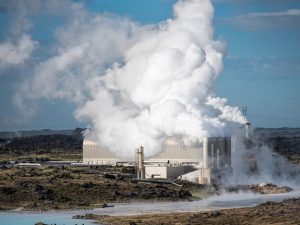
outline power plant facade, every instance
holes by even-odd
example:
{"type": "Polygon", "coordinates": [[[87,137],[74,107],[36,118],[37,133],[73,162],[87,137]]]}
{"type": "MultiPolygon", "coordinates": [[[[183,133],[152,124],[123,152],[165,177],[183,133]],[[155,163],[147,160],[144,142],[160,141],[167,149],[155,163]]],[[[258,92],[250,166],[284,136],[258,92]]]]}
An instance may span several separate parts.
{"type": "MultiPolygon", "coordinates": [[[[204,137],[202,143],[194,147],[186,147],[183,143],[173,138],[168,138],[162,146],[162,151],[152,157],[144,158],[144,153],[148,150],[141,146],[135,150],[136,158],[135,163],[138,179],[157,178],[166,178],[173,179],[178,177],[192,182],[201,183],[211,183],[225,171],[231,170],[231,137],[204,137]]],[[[83,145],[83,163],[86,163],[94,165],[115,165],[118,163],[123,163],[127,160],[118,157],[108,149],[104,148],[96,142],[84,140],[83,145]]]]}
{"type": "MultiPolygon", "coordinates": [[[[187,147],[181,142],[177,141],[173,138],[168,138],[165,142],[162,147],[162,151],[155,155],[144,159],[147,161],[164,162],[168,161],[173,164],[198,164],[202,159],[202,146],[196,147],[187,147]]],[[[105,148],[96,142],[85,139],[83,142],[83,162],[91,164],[104,164],[113,165],[117,163],[126,161],[124,158],[118,157],[112,152],[108,149],[105,148]]]]}
{"type": "Polygon", "coordinates": [[[96,164],[104,164],[111,165],[115,164],[119,161],[121,161],[121,159],[119,158],[108,149],[107,149],[95,142],[85,139],[84,138],[83,145],[83,163],[96,164]]]}

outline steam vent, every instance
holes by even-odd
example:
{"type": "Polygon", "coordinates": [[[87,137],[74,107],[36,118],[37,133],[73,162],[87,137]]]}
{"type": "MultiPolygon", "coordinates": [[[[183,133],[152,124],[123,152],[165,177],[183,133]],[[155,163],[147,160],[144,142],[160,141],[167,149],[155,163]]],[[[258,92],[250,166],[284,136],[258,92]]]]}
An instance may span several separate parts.
{"type": "Polygon", "coordinates": [[[93,165],[115,165],[119,164],[130,165],[135,165],[137,173],[137,179],[151,179],[162,178],[173,179],[178,178],[202,184],[215,182],[221,178],[223,174],[231,171],[231,137],[204,137],[202,143],[194,147],[187,147],[181,142],[173,138],[168,138],[164,143],[162,151],[156,155],[151,157],[145,157],[144,155],[148,150],[142,146],[135,149],[135,162],[130,162],[124,158],[118,157],[108,149],[103,148],[103,147],[95,142],[85,139],[83,143],[83,163],[87,163],[93,165]]]}

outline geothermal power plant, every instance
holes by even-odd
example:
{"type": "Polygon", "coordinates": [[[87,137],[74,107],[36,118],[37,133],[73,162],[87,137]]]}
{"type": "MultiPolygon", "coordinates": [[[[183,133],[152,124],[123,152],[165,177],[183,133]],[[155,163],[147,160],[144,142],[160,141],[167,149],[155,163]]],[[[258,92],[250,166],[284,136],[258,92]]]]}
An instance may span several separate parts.
{"type": "MultiPolygon", "coordinates": [[[[232,137],[205,137],[202,139],[202,143],[192,147],[185,146],[183,142],[171,137],[166,139],[162,147],[162,151],[151,157],[145,157],[145,153],[147,149],[141,146],[134,150],[136,156],[134,161],[131,162],[121,157],[114,154],[110,149],[102,147],[101,145],[91,140],[85,139],[83,143],[83,163],[93,165],[115,165],[119,164],[128,165],[135,165],[137,175],[137,179],[177,179],[177,178],[197,183],[204,184],[216,182],[222,178],[224,174],[232,172],[231,162],[232,160],[232,137]]],[[[250,123],[245,124],[245,140],[249,139],[250,123]]]]}

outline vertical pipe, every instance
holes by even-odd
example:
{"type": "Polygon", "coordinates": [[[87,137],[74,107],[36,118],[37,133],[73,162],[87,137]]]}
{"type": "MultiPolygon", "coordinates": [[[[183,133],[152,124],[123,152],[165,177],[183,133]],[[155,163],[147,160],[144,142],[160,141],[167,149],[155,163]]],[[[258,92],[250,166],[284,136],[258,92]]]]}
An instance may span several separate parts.
{"type": "Polygon", "coordinates": [[[218,146],[216,156],[217,166],[216,166],[219,170],[221,168],[220,163],[220,150],[218,146]]]}
{"type": "Polygon", "coordinates": [[[210,168],[214,168],[215,166],[215,145],[216,144],[212,143],[209,145],[211,146],[209,152],[209,160],[208,165],[210,168]]]}
{"type": "Polygon", "coordinates": [[[232,138],[227,138],[225,139],[226,141],[226,151],[227,149],[226,154],[227,162],[226,162],[228,167],[231,167],[231,157],[232,153],[230,152],[232,152],[231,145],[232,138]]]}
{"type": "Polygon", "coordinates": [[[139,147],[141,148],[141,162],[140,160],[141,168],[141,179],[145,179],[145,174],[144,159],[144,147],[143,146],[139,147]]]}
{"type": "Polygon", "coordinates": [[[140,146],[137,150],[136,158],[137,176],[138,179],[145,179],[145,175],[144,160],[144,147],[142,146],[140,146]]]}
{"type": "Polygon", "coordinates": [[[249,139],[250,137],[251,127],[251,123],[249,122],[248,121],[245,125],[246,131],[246,138],[249,139]]]}
{"type": "Polygon", "coordinates": [[[207,137],[204,137],[203,140],[203,168],[208,168],[208,154],[209,142],[207,137]]]}

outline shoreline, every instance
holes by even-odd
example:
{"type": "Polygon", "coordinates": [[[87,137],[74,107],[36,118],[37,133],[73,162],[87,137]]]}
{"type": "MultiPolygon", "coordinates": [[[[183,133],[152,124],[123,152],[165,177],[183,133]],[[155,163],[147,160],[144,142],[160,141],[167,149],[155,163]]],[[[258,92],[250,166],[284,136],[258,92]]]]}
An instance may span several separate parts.
{"type": "MultiPolygon", "coordinates": [[[[207,211],[229,209],[254,207],[260,204],[263,204],[270,201],[277,202],[283,201],[287,199],[300,198],[300,190],[296,190],[291,192],[275,194],[261,194],[250,192],[228,193],[217,195],[211,196],[207,198],[199,200],[191,201],[157,201],[153,200],[149,201],[129,201],[123,202],[107,203],[108,207],[98,207],[82,209],[82,208],[57,209],[39,210],[21,210],[17,209],[9,210],[0,210],[0,213],[17,213],[23,214],[48,213],[69,213],[88,212],[104,213],[116,211],[120,209],[124,210],[128,207],[140,209],[149,208],[149,214],[158,213],[156,214],[169,213],[173,212],[172,208],[168,210],[169,206],[173,206],[175,211],[182,212],[192,212],[207,211]],[[161,209],[160,208],[165,208],[165,211],[156,211],[161,209]]],[[[144,214],[144,210],[143,213],[139,212],[130,215],[135,215],[144,214]]],[[[131,213],[127,212],[128,216],[131,213]]]]}
{"type": "Polygon", "coordinates": [[[105,225],[145,224],[159,225],[164,224],[178,224],[182,225],[187,224],[191,225],[192,224],[214,225],[221,224],[270,224],[298,224],[300,220],[300,198],[296,198],[286,199],[279,202],[268,201],[259,205],[246,207],[225,209],[193,212],[182,212],[146,214],[134,215],[120,216],[98,215],[93,214],[85,215],[85,218],[81,217],[78,219],[88,219],[94,221],[98,224],[105,225]]]}
{"type": "Polygon", "coordinates": [[[75,208],[55,209],[30,209],[21,209],[17,208],[13,209],[0,209],[0,213],[7,213],[5,212],[12,213],[33,213],[38,212],[42,213],[61,212],[83,211],[91,211],[99,209],[108,208],[112,208],[116,205],[138,204],[143,204],[170,203],[179,202],[184,203],[194,201],[200,201],[204,199],[199,199],[197,200],[176,200],[172,201],[168,200],[155,200],[135,201],[130,201],[130,200],[122,202],[117,202],[103,203],[108,205],[105,207],[99,207],[79,208],[75,208]]]}
{"type": "MultiPolygon", "coordinates": [[[[245,207],[252,207],[267,201],[281,201],[285,199],[291,198],[300,197],[300,189],[285,192],[275,193],[263,193],[255,192],[250,189],[238,189],[238,191],[228,192],[217,192],[209,196],[199,199],[200,198],[178,199],[142,199],[138,200],[134,199],[125,199],[122,201],[99,203],[95,204],[91,204],[87,207],[82,207],[72,206],[68,208],[61,208],[57,209],[53,208],[31,208],[19,207],[12,209],[1,209],[0,212],[5,213],[5,212],[16,213],[33,213],[69,212],[73,213],[82,212],[88,212],[108,210],[111,209],[110,211],[114,211],[115,206],[145,205],[166,205],[170,204],[176,206],[174,205],[179,205],[179,207],[183,207],[183,205],[196,205],[199,203],[204,203],[213,200],[220,203],[216,205],[210,205],[210,207],[220,207],[220,209],[238,208],[245,207]],[[228,199],[224,201],[234,205],[229,205],[225,208],[221,205],[217,205],[222,203],[227,196],[228,199]],[[243,201],[246,203],[239,203],[243,205],[234,206],[235,202],[243,201]],[[243,195],[245,199],[231,200],[242,195],[243,195]],[[248,201],[252,202],[253,205],[246,206],[242,204],[249,204],[248,201]]],[[[179,212],[196,212],[200,210],[193,210],[189,209],[185,211],[185,210],[180,209],[179,212]]],[[[213,209],[206,209],[200,211],[215,210],[213,209]]],[[[170,213],[173,211],[165,211],[164,213],[170,213]]],[[[275,188],[281,188],[280,186],[275,188]]]]}
{"type": "MultiPolygon", "coordinates": [[[[112,225],[145,224],[159,225],[164,224],[179,224],[183,225],[188,224],[192,225],[195,224],[216,225],[220,222],[226,222],[227,215],[242,222],[238,224],[262,224],[260,223],[243,223],[248,214],[256,216],[257,212],[263,210],[269,215],[274,209],[278,209],[277,205],[285,202],[286,206],[279,206],[284,210],[288,210],[286,215],[291,215],[298,219],[295,221],[300,221],[300,215],[294,213],[300,212],[300,189],[289,193],[273,194],[259,194],[249,193],[245,194],[237,193],[229,193],[212,197],[205,199],[191,202],[183,201],[155,201],[123,203],[117,203],[113,208],[97,208],[86,210],[77,209],[59,210],[33,211],[0,211],[0,214],[8,215],[10,213],[16,215],[31,215],[37,218],[45,218],[44,222],[49,221],[49,218],[56,214],[59,217],[69,218],[70,220],[74,220],[74,224],[78,221],[85,221],[89,224],[97,223],[103,225],[112,225]],[[231,199],[231,203],[249,203],[249,201],[243,202],[243,200],[251,199],[259,197],[265,201],[264,203],[259,203],[254,206],[252,205],[246,206],[242,205],[236,206],[226,206],[220,207],[220,202],[228,204],[228,199],[231,199]],[[192,210],[190,208],[180,209],[180,205],[186,207],[191,205],[198,206],[192,210]],[[199,210],[199,203],[211,203],[207,205],[203,204],[204,209],[199,210]],[[240,196],[240,200],[234,201],[234,196],[240,196]],[[207,223],[196,223],[200,219],[207,223]],[[160,211],[161,208],[168,209],[170,211],[160,211]],[[126,206],[131,207],[131,212],[127,210],[126,206]],[[173,206],[176,210],[169,208],[170,206],[173,206]],[[179,221],[175,218],[183,218],[179,221]],[[136,209],[142,210],[137,213],[136,209]],[[144,212],[149,209],[149,213],[144,212]],[[81,216],[76,218],[77,214],[81,216]],[[157,210],[154,213],[153,209],[157,210]],[[152,209],[148,207],[153,206],[152,209]],[[271,210],[270,205],[273,207],[271,210]],[[111,211],[109,215],[108,211],[111,211]],[[193,220],[195,223],[191,223],[193,220]]],[[[257,214],[261,217],[264,217],[264,214],[257,214]]],[[[235,220],[230,224],[237,224],[235,220]]]]}

